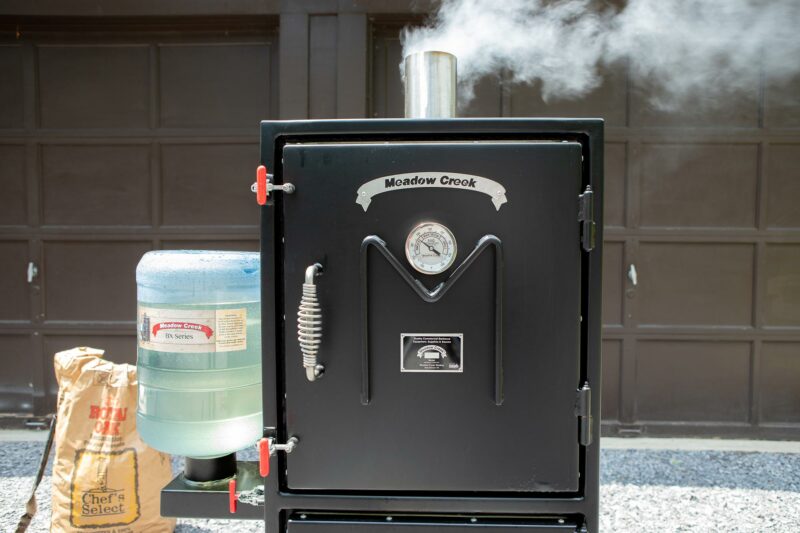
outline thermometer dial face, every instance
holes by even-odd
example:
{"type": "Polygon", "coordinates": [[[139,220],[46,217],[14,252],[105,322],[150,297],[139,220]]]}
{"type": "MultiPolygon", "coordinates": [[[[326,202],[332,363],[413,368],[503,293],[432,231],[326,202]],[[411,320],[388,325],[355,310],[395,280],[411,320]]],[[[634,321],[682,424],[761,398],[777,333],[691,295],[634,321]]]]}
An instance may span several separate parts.
{"type": "Polygon", "coordinates": [[[412,267],[419,272],[432,275],[442,273],[451,266],[456,258],[457,246],[453,233],[444,225],[434,222],[423,222],[411,230],[406,242],[405,249],[407,258],[412,267]]]}

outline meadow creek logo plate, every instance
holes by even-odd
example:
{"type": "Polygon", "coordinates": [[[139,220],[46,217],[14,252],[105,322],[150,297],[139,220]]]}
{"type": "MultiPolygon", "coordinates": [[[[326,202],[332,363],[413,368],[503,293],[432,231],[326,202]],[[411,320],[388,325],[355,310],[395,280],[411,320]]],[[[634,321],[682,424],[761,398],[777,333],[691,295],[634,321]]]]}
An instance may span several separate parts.
{"type": "Polygon", "coordinates": [[[474,191],[489,195],[497,211],[507,200],[505,188],[497,182],[491,179],[479,176],[459,173],[437,172],[414,172],[380,177],[365,183],[358,189],[356,203],[362,206],[363,210],[367,211],[373,197],[381,193],[414,188],[441,188],[474,191]]]}
{"type": "Polygon", "coordinates": [[[448,373],[463,373],[463,333],[401,333],[401,372],[425,372],[448,373]]]}

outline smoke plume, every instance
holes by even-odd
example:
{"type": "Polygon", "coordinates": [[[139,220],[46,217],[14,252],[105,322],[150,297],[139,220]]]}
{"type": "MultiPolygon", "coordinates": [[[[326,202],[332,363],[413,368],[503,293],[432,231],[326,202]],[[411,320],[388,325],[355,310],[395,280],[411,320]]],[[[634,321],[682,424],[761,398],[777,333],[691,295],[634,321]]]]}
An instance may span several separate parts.
{"type": "Polygon", "coordinates": [[[762,75],[774,84],[782,84],[800,74],[800,0],[628,0],[619,8],[604,2],[584,0],[443,0],[427,26],[419,28],[406,28],[401,36],[405,55],[424,50],[446,51],[457,55],[462,97],[471,98],[473,85],[483,76],[506,72],[513,82],[540,84],[544,100],[578,98],[602,84],[601,68],[625,64],[635,85],[649,87],[655,105],[662,108],[673,108],[700,94],[712,99],[755,90],[762,75]]]}

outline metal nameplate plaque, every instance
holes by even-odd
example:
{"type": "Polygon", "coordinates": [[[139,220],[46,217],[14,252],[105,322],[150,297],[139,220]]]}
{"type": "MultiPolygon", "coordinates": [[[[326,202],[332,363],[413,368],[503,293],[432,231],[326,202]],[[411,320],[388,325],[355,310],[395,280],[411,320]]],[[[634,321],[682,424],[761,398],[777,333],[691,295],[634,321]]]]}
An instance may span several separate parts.
{"type": "Polygon", "coordinates": [[[505,188],[497,182],[489,178],[468,174],[441,172],[416,172],[385,176],[377,178],[365,183],[358,188],[356,203],[362,206],[363,210],[367,211],[373,197],[381,193],[414,188],[441,188],[474,191],[489,195],[497,211],[507,200],[505,188]]]}
{"type": "Polygon", "coordinates": [[[401,372],[430,372],[459,373],[463,372],[463,334],[457,333],[401,333],[401,372]]]}

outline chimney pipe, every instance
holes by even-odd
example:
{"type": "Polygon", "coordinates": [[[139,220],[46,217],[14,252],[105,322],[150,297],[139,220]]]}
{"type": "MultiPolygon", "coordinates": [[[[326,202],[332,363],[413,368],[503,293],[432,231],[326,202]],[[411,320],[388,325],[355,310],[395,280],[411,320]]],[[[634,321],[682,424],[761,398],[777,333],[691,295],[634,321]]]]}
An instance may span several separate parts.
{"type": "Polygon", "coordinates": [[[424,51],[407,55],[404,60],[405,118],[454,118],[456,114],[456,57],[449,53],[438,51],[424,51]]]}

